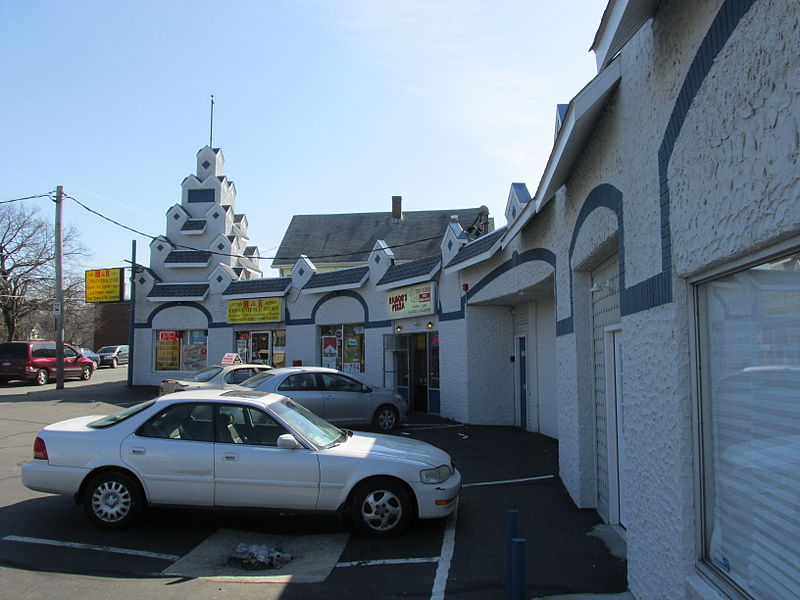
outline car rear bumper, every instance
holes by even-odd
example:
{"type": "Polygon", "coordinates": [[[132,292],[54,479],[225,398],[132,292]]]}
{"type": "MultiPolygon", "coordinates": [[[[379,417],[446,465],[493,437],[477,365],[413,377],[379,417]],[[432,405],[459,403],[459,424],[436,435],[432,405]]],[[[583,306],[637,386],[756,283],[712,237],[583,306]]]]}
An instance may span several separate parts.
{"type": "Polygon", "coordinates": [[[81,483],[89,471],[83,468],[57,467],[52,466],[46,460],[34,459],[22,465],[21,470],[22,481],[25,486],[35,491],[73,496],[79,491],[81,483]]]}
{"type": "Polygon", "coordinates": [[[462,485],[461,473],[456,468],[453,475],[446,481],[440,484],[429,484],[417,483],[413,486],[418,502],[418,515],[420,519],[440,518],[445,517],[455,510],[462,485]]]}

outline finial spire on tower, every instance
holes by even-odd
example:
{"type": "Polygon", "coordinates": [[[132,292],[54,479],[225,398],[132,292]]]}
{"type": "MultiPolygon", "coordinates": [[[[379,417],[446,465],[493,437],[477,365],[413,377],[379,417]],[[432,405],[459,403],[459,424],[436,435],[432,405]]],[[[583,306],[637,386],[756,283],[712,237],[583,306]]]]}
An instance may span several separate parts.
{"type": "Polygon", "coordinates": [[[210,130],[209,143],[209,147],[213,148],[213,127],[214,105],[214,96],[215,95],[211,94],[210,118],[210,130]]]}

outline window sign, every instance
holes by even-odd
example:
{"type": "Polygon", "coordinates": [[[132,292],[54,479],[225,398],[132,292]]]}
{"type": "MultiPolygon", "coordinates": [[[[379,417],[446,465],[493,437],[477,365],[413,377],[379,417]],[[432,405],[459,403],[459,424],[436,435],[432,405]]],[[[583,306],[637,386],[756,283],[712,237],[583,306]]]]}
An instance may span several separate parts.
{"type": "Polygon", "coordinates": [[[324,366],[354,373],[363,373],[365,369],[365,357],[364,328],[363,324],[344,324],[340,325],[326,325],[320,327],[320,342],[321,364],[324,366]]]}
{"type": "Polygon", "coordinates": [[[155,345],[154,350],[156,371],[194,371],[207,366],[208,362],[207,330],[200,329],[196,330],[164,330],[156,332],[155,345]]]}
{"type": "Polygon", "coordinates": [[[110,268],[112,269],[85,270],[85,302],[90,303],[117,302],[122,302],[124,298],[124,268],[110,268]]]}
{"type": "Polygon", "coordinates": [[[395,318],[432,314],[435,312],[434,293],[434,282],[428,282],[423,284],[394,289],[386,292],[387,307],[389,318],[395,318]]]}
{"type": "Polygon", "coordinates": [[[276,297],[274,298],[260,298],[236,300],[230,300],[227,304],[227,323],[233,323],[260,322],[275,322],[281,320],[281,298],[276,297]]]}
{"type": "Polygon", "coordinates": [[[334,336],[322,336],[322,367],[337,369],[337,358],[338,354],[337,347],[337,338],[334,336]]]}

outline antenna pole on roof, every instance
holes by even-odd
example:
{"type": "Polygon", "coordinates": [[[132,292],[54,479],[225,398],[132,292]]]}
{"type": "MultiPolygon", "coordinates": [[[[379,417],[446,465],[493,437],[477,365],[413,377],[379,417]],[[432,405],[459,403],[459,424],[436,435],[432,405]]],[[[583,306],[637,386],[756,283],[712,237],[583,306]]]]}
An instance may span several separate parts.
{"type": "Polygon", "coordinates": [[[209,143],[209,147],[213,148],[213,126],[214,104],[214,96],[215,95],[211,94],[210,118],[210,130],[209,143]]]}

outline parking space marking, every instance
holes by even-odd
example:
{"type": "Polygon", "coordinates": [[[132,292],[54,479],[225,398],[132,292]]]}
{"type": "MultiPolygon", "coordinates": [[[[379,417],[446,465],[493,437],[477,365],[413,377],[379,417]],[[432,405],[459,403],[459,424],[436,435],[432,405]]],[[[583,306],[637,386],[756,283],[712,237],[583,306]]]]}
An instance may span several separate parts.
{"type": "Polygon", "coordinates": [[[462,488],[508,484],[549,479],[555,478],[555,475],[545,475],[543,476],[538,476],[514,479],[485,482],[480,482],[464,484],[463,483],[462,488]]]}
{"type": "Polygon", "coordinates": [[[455,544],[456,516],[457,518],[458,504],[447,519],[446,528],[443,537],[441,553],[441,558],[438,564],[431,594],[431,600],[443,600],[445,596],[445,592],[450,566],[454,552],[455,544]]]}
{"type": "Polygon", "coordinates": [[[335,567],[339,568],[350,567],[373,566],[391,565],[414,564],[436,563],[441,561],[441,557],[420,557],[416,558],[386,559],[366,560],[336,563],[335,567]]]}
{"type": "Polygon", "coordinates": [[[14,535],[10,535],[0,538],[4,541],[18,542],[71,548],[114,553],[121,554],[172,561],[178,560],[181,556],[175,555],[150,552],[146,551],[80,543],[19,536],[14,535]]]}

